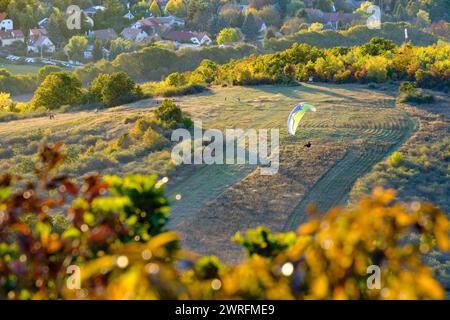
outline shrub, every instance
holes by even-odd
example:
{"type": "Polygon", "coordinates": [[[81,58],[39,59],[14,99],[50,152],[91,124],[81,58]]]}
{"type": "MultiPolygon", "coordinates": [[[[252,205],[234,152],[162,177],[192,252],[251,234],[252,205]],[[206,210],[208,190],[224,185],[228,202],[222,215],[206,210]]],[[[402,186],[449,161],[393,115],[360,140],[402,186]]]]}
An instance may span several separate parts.
{"type": "Polygon", "coordinates": [[[81,84],[79,80],[75,76],[70,73],[62,71],[63,72],[58,72],[49,74],[37,89],[30,103],[35,108],[43,107],[53,111],[65,105],[73,105],[79,103],[82,97],[81,84]]]}
{"type": "Polygon", "coordinates": [[[412,93],[415,89],[415,87],[413,83],[409,82],[402,82],[400,85],[399,89],[400,93],[407,94],[412,93]]]}
{"type": "Polygon", "coordinates": [[[397,151],[398,152],[394,152],[390,157],[390,161],[391,163],[394,167],[398,167],[403,164],[404,157],[402,153],[397,151]]]}
{"type": "Polygon", "coordinates": [[[422,104],[433,103],[435,100],[434,94],[428,93],[420,89],[417,89],[413,91],[413,92],[405,94],[400,97],[400,101],[402,102],[409,103],[422,104]]]}
{"type": "Polygon", "coordinates": [[[174,128],[183,127],[188,128],[192,126],[192,122],[190,118],[184,115],[182,111],[179,107],[174,104],[173,100],[169,99],[164,99],[161,105],[155,109],[155,113],[156,117],[161,123],[164,127],[172,129],[174,128]]]}
{"type": "Polygon", "coordinates": [[[110,75],[106,74],[100,74],[92,81],[89,92],[90,98],[91,100],[103,103],[106,107],[111,107],[136,100],[142,98],[143,94],[141,88],[135,84],[131,78],[125,72],[118,72],[110,75]]]}
{"type": "Polygon", "coordinates": [[[171,74],[166,78],[165,82],[168,86],[177,87],[183,86],[186,85],[187,81],[186,76],[182,73],[176,72],[171,74]]]}

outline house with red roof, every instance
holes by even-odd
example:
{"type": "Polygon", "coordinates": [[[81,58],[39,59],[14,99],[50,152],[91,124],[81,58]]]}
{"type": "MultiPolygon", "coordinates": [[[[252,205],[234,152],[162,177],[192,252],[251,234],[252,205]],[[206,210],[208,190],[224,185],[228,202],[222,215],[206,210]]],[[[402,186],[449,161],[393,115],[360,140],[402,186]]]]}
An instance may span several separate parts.
{"type": "Polygon", "coordinates": [[[0,31],[0,46],[4,47],[12,45],[15,42],[25,42],[25,38],[23,32],[20,30],[14,30],[10,31],[0,31]]]}

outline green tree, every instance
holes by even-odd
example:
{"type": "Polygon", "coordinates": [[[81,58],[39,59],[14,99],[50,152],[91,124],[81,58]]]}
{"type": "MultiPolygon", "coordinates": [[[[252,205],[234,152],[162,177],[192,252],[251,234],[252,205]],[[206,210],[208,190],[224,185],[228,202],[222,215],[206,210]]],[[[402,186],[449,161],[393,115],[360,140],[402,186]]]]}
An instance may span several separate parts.
{"type": "Polygon", "coordinates": [[[68,52],[69,56],[72,60],[81,61],[84,59],[84,52],[86,49],[88,45],[88,41],[86,37],[82,36],[74,36],[70,38],[68,45],[68,52]]]}
{"type": "Polygon", "coordinates": [[[94,101],[102,102],[105,106],[110,107],[123,103],[128,102],[140,97],[142,94],[139,88],[134,82],[125,72],[118,72],[110,75],[106,74],[100,74],[92,81],[89,92],[91,97],[94,101]]]}
{"type": "Polygon", "coordinates": [[[188,128],[192,126],[192,122],[191,119],[185,116],[180,108],[176,105],[172,99],[165,99],[160,106],[155,109],[155,114],[156,118],[160,121],[163,126],[172,129],[178,127],[184,127],[188,128]]]}
{"type": "Polygon", "coordinates": [[[115,39],[110,42],[110,55],[111,59],[115,58],[120,54],[125,52],[129,52],[132,48],[132,44],[130,40],[128,40],[118,37],[120,38],[115,39]]]}
{"type": "Polygon", "coordinates": [[[245,17],[240,8],[236,7],[226,7],[221,10],[219,14],[221,19],[222,19],[227,26],[232,27],[241,27],[245,19],[245,17]]]}
{"type": "Polygon", "coordinates": [[[313,3],[314,8],[319,9],[325,12],[331,12],[332,10],[333,1],[331,0],[314,0],[313,3]]]}
{"type": "Polygon", "coordinates": [[[419,10],[417,14],[417,24],[422,28],[428,27],[429,26],[431,22],[430,20],[429,13],[423,10],[419,10]]]}
{"type": "Polygon", "coordinates": [[[63,71],[64,70],[60,67],[51,65],[47,65],[41,68],[40,68],[37,76],[39,84],[40,83],[42,83],[48,75],[54,73],[63,71]]]}
{"type": "Polygon", "coordinates": [[[166,80],[165,78],[165,83],[169,86],[179,87],[185,85],[187,82],[186,76],[183,73],[175,72],[167,76],[166,80]]]}
{"type": "Polygon", "coordinates": [[[93,52],[92,50],[93,60],[96,61],[101,60],[103,57],[103,45],[101,40],[97,39],[95,39],[93,45],[93,52]]]}
{"type": "Polygon", "coordinates": [[[217,37],[217,43],[220,44],[226,43],[229,42],[235,42],[239,41],[240,37],[238,30],[234,28],[224,28],[226,29],[222,29],[217,37]]]}
{"type": "Polygon", "coordinates": [[[70,73],[64,71],[49,74],[37,89],[30,103],[36,108],[44,107],[50,110],[54,110],[59,108],[64,105],[73,105],[79,102],[82,96],[81,83],[75,76],[70,73]]]}
{"type": "Polygon", "coordinates": [[[396,47],[395,43],[391,40],[385,39],[381,37],[373,37],[369,42],[362,46],[362,53],[365,55],[373,55],[371,56],[379,55],[387,51],[391,51],[395,49],[396,47]]]}
{"type": "Polygon", "coordinates": [[[265,25],[272,26],[277,26],[277,28],[280,24],[281,18],[280,12],[272,6],[264,6],[262,9],[256,12],[257,17],[259,18],[267,24],[265,25]]]}
{"type": "Polygon", "coordinates": [[[258,34],[258,27],[255,16],[254,17],[253,13],[249,13],[246,17],[243,25],[242,28],[243,33],[245,34],[247,39],[252,40],[256,38],[258,34]]]}
{"type": "Polygon", "coordinates": [[[124,16],[126,12],[124,5],[120,0],[105,0],[104,5],[106,10],[102,11],[98,11],[94,16],[95,25],[95,29],[101,29],[112,28],[119,33],[125,26],[128,21],[124,16]]]}

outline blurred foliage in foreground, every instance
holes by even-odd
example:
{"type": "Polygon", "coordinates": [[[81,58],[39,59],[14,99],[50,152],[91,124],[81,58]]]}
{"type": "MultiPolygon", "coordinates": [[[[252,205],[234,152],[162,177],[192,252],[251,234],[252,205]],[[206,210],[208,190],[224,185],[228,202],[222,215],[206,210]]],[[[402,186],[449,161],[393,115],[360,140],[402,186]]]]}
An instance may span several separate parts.
{"type": "Polygon", "coordinates": [[[431,204],[415,202],[409,205],[394,202],[396,194],[391,190],[376,189],[370,197],[362,198],[358,206],[349,210],[334,208],[323,216],[311,209],[311,218],[294,233],[274,235],[262,227],[235,236],[235,240],[243,245],[249,256],[240,264],[232,266],[222,264],[216,257],[197,257],[192,253],[181,250],[177,234],[165,230],[170,206],[164,195],[164,180],[158,181],[156,177],[137,176],[111,177],[88,176],[80,186],[65,176],[59,175],[56,170],[65,158],[61,153],[62,144],[46,145],[39,153],[40,163],[36,165],[34,181],[23,181],[9,174],[0,178],[0,299],[235,299],[442,299],[445,291],[434,278],[430,268],[422,263],[421,255],[436,246],[442,250],[450,250],[450,223],[445,214],[431,204]],[[381,269],[381,289],[367,289],[367,267],[377,264],[381,269]],[[67,285],[71,279],[67,272],[70,265],[80,266],[80,289],[69,289],[67,285]],[[66,224],[63,228],[55,217],[69,206],[66,224]],[[420,234],[420,241],[410,241],[410,234],[420,234]]]}

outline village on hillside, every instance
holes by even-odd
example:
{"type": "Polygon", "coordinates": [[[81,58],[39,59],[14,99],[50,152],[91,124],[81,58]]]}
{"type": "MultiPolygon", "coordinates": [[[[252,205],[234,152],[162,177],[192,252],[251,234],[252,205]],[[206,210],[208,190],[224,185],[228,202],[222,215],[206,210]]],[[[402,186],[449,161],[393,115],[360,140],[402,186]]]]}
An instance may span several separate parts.
{"type": "MultiPolygon", "coordinates": [[[[166,46],[175,50],[188,47],[194,49],[212,45],[231,46],[244,42],[262,47],[265,37],[282,37],[303,29],[316,31],[325,30],[341,30],[364,22],[365,16],[360,9],[369,2],[350,0],[332,2],[307,0],[290,2],[284,10],[295,14],[281,22],[281,1],[211,1],[206,16],[204,12],[194,12],[181,0],[130,1],[110,0],[106,1],[85,1],[96,5],[80,8],[80,13],[72,12],[70,8],[59,8],[53,5],[53,0],[27,4],[26,8],[37,9],[32,18],[25,22],[16,19],[22,15],[8,16],[7,12],[0,12],[0,56],[14,63],[30,63],[57,64],[70,68],[101,59],[113,60],[119,53],[135,51],[149,45],[166,46]],[[78,14],[81,26],[70,31],[66,25],[68,20],[78,14]],[[32,6],[39,4],[36,8],[32,6]]],[[[13,1],[7,8],[11,8],[13,1]]]]}

